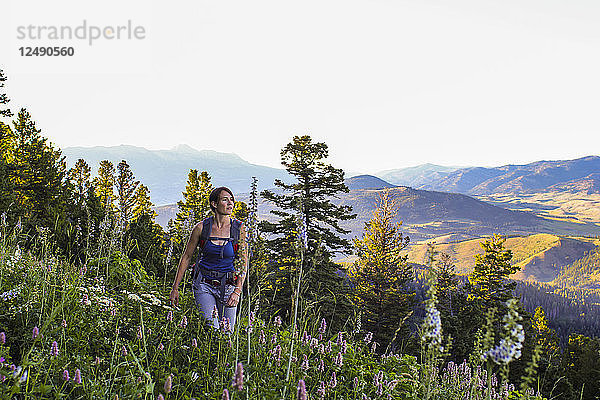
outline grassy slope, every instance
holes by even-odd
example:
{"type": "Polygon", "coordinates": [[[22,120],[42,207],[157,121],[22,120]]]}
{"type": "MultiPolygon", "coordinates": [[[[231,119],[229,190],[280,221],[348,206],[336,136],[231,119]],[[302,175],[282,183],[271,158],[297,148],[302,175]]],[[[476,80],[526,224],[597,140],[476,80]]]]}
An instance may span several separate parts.
{"type": "MultiPolygon", "coordinates": [[[[520,237],[511,237],[506,240],[505,247],[513,251],[513,263],[517,263],[522,269],[514,275],[514,278],[522,280],[533,280],[543,282],[549,282],[555,279],[561,270],[583,256],[597,245],[600,244],[600,240],[580,237],[564,237],[548,234],[535,234],[530,236],[520,237]]],[[[460,242],[436,244],[439,251],[447,253],[455,260],[458,273],[469,273],[475,265],[474,254],[483,253],[479,243],[485,238],[479,238],[460,242]]],[[[412,246],[408,252],[410,262],[422,263],[425,255],[426,245],[422,243],[412,246]]]]}

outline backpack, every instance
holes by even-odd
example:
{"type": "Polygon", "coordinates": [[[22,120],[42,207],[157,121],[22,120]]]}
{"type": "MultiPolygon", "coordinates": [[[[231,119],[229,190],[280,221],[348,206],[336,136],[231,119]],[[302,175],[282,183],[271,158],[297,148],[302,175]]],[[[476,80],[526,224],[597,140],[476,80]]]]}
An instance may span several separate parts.
{"type": "MultiPolygon", "coordinates": [[[[203,226],[198,245],[199,251],[200,252],[198,262],[194,265],[193,278],[195,280],[199,273],[200,268],[199,263],[202,256],[202,253],[206,245],[207,241],[215,238],[209,236],[212,229],[213,218],[212,216],[207,218],[202,221],[203,226]]],[[[242,222],[236,219],[231,218],[230,229],[230,236],[228,240],[232,242],[234,253],[234,259],[238,258],[239,243],[241,226],[242,222]]]]}

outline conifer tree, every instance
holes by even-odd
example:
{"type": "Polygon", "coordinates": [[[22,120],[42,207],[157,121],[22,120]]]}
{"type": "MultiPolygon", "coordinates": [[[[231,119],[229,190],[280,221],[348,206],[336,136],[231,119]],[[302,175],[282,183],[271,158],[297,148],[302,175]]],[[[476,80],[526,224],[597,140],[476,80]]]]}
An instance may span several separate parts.
{"type": "Polygon", "coordinates": [[[153,205],[151,201],[148,187],[140,183],[137,188],[134,196],[135,200],[133,208],[133,219],[127,231],[126,240],[129,250],[128,257],[139,260],[144,268],[148,273],[159,277],[164,275],[164,257],[166,252],[165,243],[165,234],[161,226],[155,222],[156,213],[152,208],[153,205]]]}
{"type": "Polygon", "coordinates": [[[414,291],[408,287],[413,277],[412,267],[407,263],[408,255],[401,255],[401,251],[408,245],[409,239],[401,233],[401,222],[395,222],[398,212],[397,202],[391,197],[388,191],[380,192],[377,205],[372,217],[365,225],[362,237],[354,240],[358,260],[353,265],[351,269],[351,279],[354,284],[353,299],[356,305],[361,309],[363,318],[363,329],[372,332],[376,341],[385,348],[389,343],[393,347],[400,339],[406,339],[409,333],[408,326],[405,322],[412,312],[414,296],[414,291]]]}
{"type": "Polygon", "coordinates": [[[56,218],[62,214],[68,194],[66,175],[66,164],[60,150],[54,148],[40,133],[27,110],[21,109],[14,122],[9,136],[3,139],[7,140],[6,152],[4,156],[8,161],[8,179],[11,183],[14,194],[14,212],[23,217],[26,226],[30,228],[42,226],[54,229],[56,225],[56,218]]]}
{"type": "MultiPolygon", "coordinates": [[[[0,120],[0,209],[4,213],[14,201],[14,194],[13,185],[9,177],[9,150],[10,152],[9,140],[12,136],[12,132],[9,125],[0,120]]],[[[0,107],[3,107],[10,102],[10,100],[4,90],[4,83],[7,79],[3,72],[0,68],[0,107]]],[[[14,116],[13,115],[10,108],[0,109],[0,116],[8,118],[14,116]]]]}
{"type": "Polygon", "coordinates": [[[241,221],[246,221],[249,215],[249,210],[248,206],[245,202],[239,201],[235,201],[235,203],[234,208],[232,213],[232,217],[241,221]]]}
{"type": "Polygon", "coordinates": [[[90,179],[91,169],[84,159],[78,159],[74,166],[70,169],[68,173],[68,177],[70,181],[74,188],[75,202],[82,205],[88,195],[88,190],[91,185],[90,179]]]}
{"type": "Polygon", "coordinates": [[[102,160],[99,165],[98,176],[93,180],[96,193],[100,200],[103,207],[107,209],[106,212],[112,212],[113,204],[114,200],[115,170],[113,163],[108,160],[102,160]]]}
{"type": "Polygon", "coordinates": [[[119,216],[124,228],[126,228],[133,218],[133,212],[136,201],[135,192],[140,182],[135,180],[134,175],[126,161],[122,160],[117,166],[117,175],[115,183],[117,194],[119,216]]]}
{"type": "Polygon", "coordinates": [[[139,219],[143,215],[149,215],[153,220],[156,216],[156,212],[152,208],[153,205],[150,198],[150,192],[147,186],[143,184],[139,184],[135,192],[134,198],[135,198],[133,209],[133,219],[135,220],[139,219]]]}
{"type": "MultiPolygon", "coordinates": [[[[2,90],[0,93],[0,107],[3,107],[10,102],[10,100],[7,94],[2,90]]],[[[3,108],[5,109],[0,109],[0,116],[9,118],[13,116],[13,114],[10,108],[3,108]]],[[[4,88],[5,84],[4,83],[7,79],[7,78],[2,69],[0,69],[0,89],[4,88]]]]}
{"type": "Polygon", "coordinates": [[[350,232],[339,226],[339,222],[354,218],[349,205],[336,205],[331,201],[338,193],[346,193],[350,191],[344,183],[344,172],[324,162],[328,155],[328,149],[325,143],[313,142],[310,136],[296,136],[281,151],[281,161],[288,173],[296,178],[296,182],[288,184],[278,179],[273,182],[283,193],[265,190],[261,194],[264,199],[274,204],[278,208],[270,212],[279,218],[276,222],[261,221],[260,226],[261,231],[272,235],[267,244],[270,251],[270,269],[273,273],[270,297],[274,310],[279,310],[284,318],[290,316],[293,296],[295,292],[294,279],[301,279],[300,296],[311,309],[332,321],[334,327],[340,327],[351,311],[348,287],[336,271],[341,268],[332,261],[332,257],[339,252],[347,253],[351,250],[350,241],[339,236],[350,232]],[[303,220],[302,224],[306,230],[306,247],[301,258],[299,251],[298,234],[298,218],[303,220]],[[303,276],[298,278],[300,258],[302,261],[303,276]]]}
{"type": "Polygon", "coordinates": [[[208,216],[210,208],[208,197],[213,188],[210,177],[206,171],[202,171],[199,175],[197,169],[191,169],[189,173],[185,191],[183,194],[184,199],[177,202],[179,212],[176,214],[175,225],[176,231],[181,235],[186,231],[185,224],[189,225],[187,228],[193,227],[198,222],[208,216]]]}
{"type": "Polygon", "coordinates": [[[506,240],[499,235],[495,235],[480,244],[485,253],[475,255],[476,263],[473,271],[469,278],[470,283],[474,286],[476,298],[482,302],[483,306],[488,307],[496,307],[501,314],[505,309],[503,305],[506,301],[512,297],[512,292],[515,287],[515,283],[508,280],[510,275],[518,271],[519,267],[515,265],[511,265],[512,254],[512,250],[505,250],[503,245],[506,240]]]}

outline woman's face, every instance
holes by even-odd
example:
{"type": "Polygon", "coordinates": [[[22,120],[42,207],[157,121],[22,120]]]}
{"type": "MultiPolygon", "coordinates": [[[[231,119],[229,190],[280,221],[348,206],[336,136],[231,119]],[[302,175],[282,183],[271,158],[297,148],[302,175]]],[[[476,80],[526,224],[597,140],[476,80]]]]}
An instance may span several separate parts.
{"type": "Polygon", "coordinates": [[[234,201],[233,197],[225,190],[221,190],[219,194],[219,199],[216,205],[213,201],[213,207],[214,205],[218,214],[226,215],[230,215],[233,211],[234,201]]]}

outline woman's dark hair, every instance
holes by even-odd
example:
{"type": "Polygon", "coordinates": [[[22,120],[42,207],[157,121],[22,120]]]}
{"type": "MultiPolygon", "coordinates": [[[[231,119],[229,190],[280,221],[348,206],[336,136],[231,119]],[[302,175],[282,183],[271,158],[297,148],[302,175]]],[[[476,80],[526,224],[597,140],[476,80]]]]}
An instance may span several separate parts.
{"type": "Polygon", "coordinates": [[[214,214],[216,211],[215,207],[212,204],[212,202],[216,202],[218,203],[221,191],[225,191],[229,193],[231,196],[234,203],[235,203],[235,199],[233,194],[231,190],[229,188],[225,187],[220,187],[213,189],[209,196],[209,203],[210,207],[214,214]]]}

